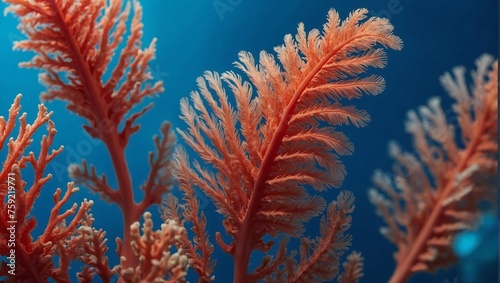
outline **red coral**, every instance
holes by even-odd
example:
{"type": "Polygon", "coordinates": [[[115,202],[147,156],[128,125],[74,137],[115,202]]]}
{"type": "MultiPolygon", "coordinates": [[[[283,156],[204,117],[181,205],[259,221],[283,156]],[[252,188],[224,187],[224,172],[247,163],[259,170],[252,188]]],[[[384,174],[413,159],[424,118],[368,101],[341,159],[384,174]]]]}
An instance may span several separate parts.
{"type": "MultiPolygon", "coordinates": [[[[207,259],[212,249],[205,232],[205,217],[199,213],[193,187],[198,187],[211,198],[217,209],[224,217],[223,225],[233,241],[229,244],[224,243],[219,232],[215,235],[219,246],[234,257],[234,282],[255,282],[278,271],[267,267],[271,259],[266,257],[258,270],[249,273],[248,266],[252,250],[268,252],[274,244],[263,240],[264,236],[280,237],[284,235],[299,237],[304,233],[304,222],[321,213],[326,205],[322,197],[309,195],[306,188],[311,187],[318,191],[340,186],[346,173],[338,155],[350,154],[354,148],[347,137],[333,127],[351,123],[356,126],[363,126],[370,120],[366,112],[340,103],[347,99],[359,98],[363,93],[378,94],[383,90],[384,80],[377,76],[361,77],[368,67],[384,67],[386,54],[377,44],[394,49],[401,49],[401,40],[392,34],[392,26],[387,20],[373,17],[365,21],[368,10],[361,9],[354,12],[343,23],[335,11],[330,11],[323,32],[313,30],[307,34],[300,23],[295,39],[290,35],[285,36],[285,45],[276,48],[280,66],[271,55],[262,51],[258,66],[250,53],[240,52],[240,61],[235,65],[248,76],[251,83],[242,81],[240,76],[232,72],[221,74],[209,72],[197,80],[200,91],[191,93],[191,106],[188,98],[181,101],[182,119],[188,124],[188,130],[179,132],[186,142],[215,173],[195,161],[193,170],[183,149],[177,152],[179,185],[187,204],[183,217],[194,224],[193,230],[197,235],[194,242],[195,248],[191,248],[192,262],[199,266],[202,280],[208,280],[212,265],[207,259]],[[224,83],[235,97],[237,111],[230,105],[224,83]],[[258,95],[253,95],[253,87],[258,95]]],[[[298,266],[306,279],[315,266],[320,266],[313,280],[328,280],[337,275],[338,268],[325,266],[336,262],[350,241],[340,237],[349,221],[350,198],[345,196],[329,206],[325,221],[342,225],[322,225],[322,238],[309,245],[301,245],[306,251],[298,266]],[[311,256],[304,256],[310,252],[306,246],[313,248],[311,256]]],[[[282,261],[274,265],[286,264],[284,247],[275,260],[282,261]]],[[[298,282],[302,281],[289,272],[285,276],[287,283],[291,277],[298,282]]],[[[166,215],[177,215],[170,211],[166,215]]]]}
{"type": "MultiPolygon", "coordinates": [[[[85,161],[81,167],[72,166],[70,172],[76,181],[84,184],[106,200],[116,203],[122,210],[124,222],[124,256],[135,258],[130,245],[130,227],[143,213],[149,206],[160,203],[162,194],[169,190],[172,184],[169,158],[174,140],[169,131],[169,124],[162,127],[163,141],[155,140],[158,151],[158,157],[150,156],[151,172],[143,187],[144,197],[140,203],[135,203],[131,176],[125,156],[125,150],[130,136],[138,131],[140,127],[134,122],[153,105],[147,106],[132,114],[131,110],[145,99],[163,91],[162,81],[148,83],[153,78],[148,70],[148,64],[154,57],[156,39],[145,50],[141,49],[142,25],[142,8],[137,0],[132,2],[133,16],[128,30],[129,34],[122,50],[118,49],[122,42],[127,31],[127,21],[132,8],[128,1],[123,10],[123,0],[81,0],[75,1],[53,0],[28,1],[18,0],[3,0],[10,5],[6,10],[17,15],[21,22],[19,29],[28,36],[27,40],[16,42],[13,48],[32,51],[37,53],[30,62],[20,63],[24,67],[34,67],[46,71],[40,75],[40,81],[49,88],[41,97],[47,100],[58,99],[67,101],[69,110],[85,118],[89,123],[83,127],[90,135],[104,142],[109,152],[115,171],[118,188],[113,188],[108,185],[105,176],[98,176],[94,167],[88,168],[85,161]],[[116,63],[113,67],[111,63],[115,53],[119,54],[116,59],[116,63]]],[[[134,265],[131,259],[128,263],[134,265]]]]}
{"type": "Polygon", "coordinates": [[[491,199],[491,194],[498,189],[498,65],[490,55],[484,55],[476,61],[477,71],[473,72],[473,87],[469,92],[464,74],[464,68],[453,69],[454,77],[447,73],[441,78],[442,84],[456,102],[453,107],[461,134],[462,147],[455,136],[455,127],[449,124],[437,98],[432,99],[427,107],[419,108],[421,119],[414,110],[408,113],[407,131],[412,134],[416,154],[404,153],[394,142],[390,147],[390,153],[396,161],[394,181],[390,176],[377,172],[374,177],[375,184],[388,198],[376,190],[370,190],[371,201],[377,206],[378,213],[384,218],[388,226],[381,229],[382,233],[398,247],[395,254],[396,268],[390,280],[391,283],[405,282],[413,273],[421,271],[431,271],[449,265],[456,260],[450,246],[455,235],[461,231],[472,228],[478,212],[478,200],[491,199]]]}
{"type": "Polygon", "coordinates": [[[83,247],[79,249],[81,252],[78,258],[85,264],[83,267],[81,272],[77,273],[77,277],[80,282],[91,282],[97,273],[100,277],[102,282],[106,283],[110,282],[111,278],[116,272],[118,267],[111,269],[109,267],[107,254],[108,248],[106,245],[107,241],[105,237],[106,233],[102,229],[98,230],[92,226],[94,219],[91,214],[87,214],[87,217],[82,221],[82,225],[79,229],[79,236],[83,242],[83,247]]]}
{"type": "MultiPolygon", "coordinates": [[[[153,223],[150,212],[144,213],[144,223],[142,227],[143,236],[141,236],[139,230],[140,226],[139,222],[135,222],[131,228],[132,246],[135,254],[139,259],[139,264],[135,267],[123,268],[125,261],[130,260],[129,258],[121,257],[121,264],[117,268],[123,281],[129,283],[147,283],[151,282],[166,283],[182,283],[186,282],[185,277],[187,273],[188,263],[188,259],[181,248],[174,252],[173,249],[185,235],[186,229],[180,226],[173,220],[169,220],[162,224],[160,229],[156,231],[153,230],[153,223]]],[[[121,244],[119,241],[118,253],[121,254],[121,244]]]]}
{"type": "MultiPolygon", "coordinates": [[[[57,189],[54,195],[54,206],[51,210],[49,220],[43,233],[34,241],[31,234],[37,225],[35,217],[29,215],[42,189],[52,176],[44,174],[47,164],[52,160],[62,151],[62,147],[49,153],[56,131],[53,123],[50,119],[52,112],[48,113],[44,106],[40,105],[37,117],[32,125],[26,123],[26,113],[19,118],[20,125],[17,137],[8,139],[8,150],[0,175],[1,180],[5,182],[0,187],[0,196],[2,200],[0,204],[0,255],[7,257],[7,262],[2,261],[1,274],[9,275],[12,282],[46,282],[50,277],[57,282],[69,282],[68,272],[70,260],[77,259],[81,247],[80,242],[76,240],[79,226],[92,205],[92,201],[83,201],[79,207],[76,203],[65,211],[61,211],[63,206],[67,204],[70,197],[78,190],[69,182],[64,195],[61,189],[57,189]],[[34,134],[42,125],[47,125],[48,135],[42,137],[40,153],[37,157],[33,152],[26,154],[26,150],[30,145],[34,134]],[[29,164],[34,170],[34,178],[30,188],[22,178],[21,173],[29,164]],[[55,267],[54,260],[59,255],[59,264],[55,267]],[[71,247],[71,252],[67,253],[67,247],[71,247]]],[[[19,115],[21,95],[18,95],[10,109],[8,120],[0,116],[0,150],[4,149],[5,142],[15,128],[15,121],[19,115]]]]}
{"type": "Polygon", "coordinates": [[[353,252],[347,257],[347,261],[343,263],[344,271],[338,278],[338,283],[357,283],[363,275],[363,258],[359,252],[353,252]]]}

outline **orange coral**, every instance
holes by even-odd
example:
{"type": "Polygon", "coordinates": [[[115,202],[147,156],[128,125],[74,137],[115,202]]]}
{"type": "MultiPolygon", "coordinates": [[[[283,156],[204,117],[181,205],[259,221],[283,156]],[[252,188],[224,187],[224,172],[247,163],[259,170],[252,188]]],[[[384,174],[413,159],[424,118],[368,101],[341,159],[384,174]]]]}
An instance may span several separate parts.
{"type": "Polygon", "coordinates": [[[87,218],[83,219],[81,227],[79,228],[80,236],[84,241],[83,246],[80,250],[79,260],[86,264],[83,267],[81,272],[77,273],[78,282],[91,282],[97,273],[103,282],[107,283],[111,282],[111,278],[117,271],[118,267],[110,269],[108,262],[108,258],[106,255],[108,248],[106,244],[108,240],[104,238],[106,234],[102,229],[98,230],[91,226],[93,225],[94,219],[91,214],[87,214],[87,218]]]}
{"type": "Polygon", "coordinates": [[[163,125],[162,132],[164,139],[157,141],[158,156],[150,156],[151,173],[142,188],[145,196],[140,203],[135,203],[131,177],[125,155],[125,150],[130,136],[138,131],[140,127],[134,122],[153,105],[146,106],[136,113],[131,113],[133,108],[141,103],[144,98],[152,96],[163,91],[162,81],[148,83],[153,78],[147,68],[150,61],[154,58],[156,39],[145,49],[141,49],[142,25],[142,8],[137,0],[132,2],[133,16],[128,30],[129,34],[122,50],[118,49],[127,31],[127,21],[132,8],[129,1],[122,10],[123,0],[80,0],[76,1],[50,0],[31,1],[23,0],[3,0],[11,6],[6,10],[17,15],[21,22],[19,29],[28,36],[27,40],[16,42],[14,48],[32,51],[37,53],[30,62],[21,63],[20,66],[38,68],[44,71],[40,76],[40,81],[46,85],[48,89],[41,97],[47,100],[60,99],[68,102],[67,109],[85,118],[89,123],[83,127],[91,136],[100,140],[107,146],[115,171],[118,188],[111,188],[108,184],[105,176],[98,176],[95,168],[87,168],[86,164],[70,167],[72,177],[100,195],[104,199],[115,203],[121,208],[124,221],[124,239],[123,256],[130,258],[127,264],[133,265],[135,256],[130,245],[130,226],[137,221],[148,207],[161,202],[161,195],[170,189],[172,182],[169,172],[170,163],[169,159],[174,140],[173,135],[169,134],[170,125],[163,125]],[[118,52],[116,64],[112,66],[112,58],[118,52]],[[110,79],[105,79],[107,72],[110,79]]]}
{"type": "Polygon", "coordinates": [[[172,254],[171,248],[175,246],[185,234],[185,229],[179,226],[174,220],[170,220],[163,223],[160,230],[156,231],[153,230],[153,223],[150,212],[144,213],[143,235],[141,236],[139,230],[139,222],[135,222],[131,227],[132,245],[135,255],[140,257],[139,264],[136,268],[122,268],[128,259],[124,257],[121,258],[121,265],[117,268],[124,282],[135,283],[161,282],[164,283],[179,283],[186,282],[185,277],[187,273],[188,259],[183,253],[181,248],[172,254]]]}
{"type": "MultiPolygon", "coordinates": [[[[337,201],[329,205],[321,227],[321,238],[313,240],[303,238],[299,263],[290,260],[285,248],[287,242],[282,239],[277,257],[266,256],[255,270],[249,273],[248,267],[250,255],[254,250],[269,251],[275,243],[263,241],[264,235],[279,237],[286,235],[296,237],[303,236],[304,222],[321,213],[327,207],[322,197],[309,195],[306,188],[311,187],[318,191],[340,186],[346,172],[338,156],[352,153],[353,146],[345,135],[333,127],[348,124],[363,126],[369,121],[368,113],[342,104],[346,100],[361,97],[363,93],[378,94],[383,90],[384,80],[377,76],[361,77],[368,67],[384,67],[386,59],[385,52],[378,45],[394,49],[401,49],[401,40],[392,34],[392,26],[387,19],[373,18],[366,19],[367,10],[361,9],[354,12],[342,23],[336,11],[330,10],[323,32],[316,30],[306,33],[301,23],[296,36],[286,35],[284,45],[276,48],[280,65],[269,53],[261,52],[258,66],[250,53],[241,52],[236,66],[249,77],[250,82],[244,82],[240,76],[232,72],[220,74],[209,72],[197,80],[200,91],[191,93],[191,106],[187,98],[181,101],[182,118],[188,125],[188,131],[179,131],[186,142],[215,173],[194,161],[194,169],[190,168],[187,154],[182,150],[177,151],[176,158],[178,162],[177,177],[187,205],[182,215],[177,215],[175,201],[167,199],[166,214],[194,224],[193,230],[197,235],[193,244],[186,243],[185,247],[203,282],[209,281],[213,263],[209,260],[212,249],[205,231],[205,216],[199,213],[198,202],[195,198],[194,187],[198,187],[211,198],[218,210],[224,217],[223,226],[232,239],[230,244],[224,243],[220,234],[216,234],[217,241],[223,250],[232,255],[235,261],[234,282],[255,282],[261,279],[268,281],[307,282],[332,279],[338,272],[338,258],[350,244],[350,236],[343,234],[349,226],[353,199],[349,193],[341,193],[337,201]],[[230,104],[224,83],[235,96],[237,112],[230,104]],[[253,87],[258,95],[253,96],[253,87]]],[[[343,278],[357,278],[349,275],[343,278]]]]}
{"type": "Polygon", "coordinates": [[[397,265],[390,282],[404,282],[414,273],[420,271],[431,271],[456,261],[450,246],[453,238],[458,232],[472,228],[478,212],[477,201],[487,198],[498,187],[498,161],[496,157],[498,152],[498,64],[490,55],[484,55],[476,61],[477,70],[472,73],[473,87],[469,92],[464,74],[464,68],[457,68],[453,70],[454,77],[448,73],[441,78],[441,82],[452,98],[456,100],[453,109],[456,114],[461,136],[461,143],[457,142],[454,125],[448,124],[446,115],[440,106],[438,98],[431,99],[428,106],[419,108],[421,118],[413,111],[409,111],[406,129],[413,137],[416,155],[404,152],[393,142],[390,147],[390,154],[396,161],[394,181],[387,175],[377,172],[374,177],[375,184],[389,199],[375,190],[370,190],[370,196],[378,211],[388,225],[381,230],[386,237],[397,245],[395,257],[397,265]]]}
{"type": "MultiPolygon", "coordinates": [[[[78,258],[83,243],[79,235],[78,227],[90,209],[93,202],[85,200],[79,206],[75,203],[72,207],[65,211],[61,211],[63,206],[67,204],[70,198],[78,189],[69,182],[65,192],[58,188],[54,194],[54,206],[50,211],[50,216],[44,232],[34,241],[32,233],[37,225],[36,219],[30,213],[38,196],[47,182],[51,179],[51,175],[45,175],[45,170],[48,164],[62,151],[62,147],[56,150],[50,151],[56,131],[54,124],[50,119],[52,112],[48,112],[44,106],[40,105],[37,117],[32,124],[27,124],[26,114],[21,114],[19,132],[16,138],[11,137],[8,141],[8,147],[5,161],[0,174],[0,180],[6,181],[0,185],[0,213],[0,255],[6,256],[7,261],[2,261],[0,268],[0,274],[9,276],[11,282],[45,282],[50,278],[58,282],[69,282],[68,270],[70,261],[78,258]],[[37,157],[34,152],[25,152],[32,142],[32,138],[36,131],[46,124],[48,135],[43,137],[41,141],[41,148],[37,157]],[[30,187],[23,181],[21,173],[29,164],[34,170],[34,178],[30,187]],[[60,257],[56,267],[54,258],[60,257]]],[[[15,127],[15,120],[19,117],[21,95],[18,95],[10,109],[7,121],[0,116],[0,151],[4,148],[5,142],[11,135],[15,127]]]]}

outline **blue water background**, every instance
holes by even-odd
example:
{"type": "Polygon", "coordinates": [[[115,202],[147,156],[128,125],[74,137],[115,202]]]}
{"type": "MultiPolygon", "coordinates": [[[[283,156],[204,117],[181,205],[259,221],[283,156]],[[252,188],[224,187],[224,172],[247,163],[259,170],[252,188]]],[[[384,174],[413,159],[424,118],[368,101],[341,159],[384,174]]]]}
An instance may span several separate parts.
{"type": "MultiPolygon", "coordinates": [[[[368,70],[385,77],[387,89],[377,97],[366,97],[353,103],[371,114],[372,120],[367,128],[343,127],[355,146],[354,155],[342,158],[348,172],[343,188],[352,191],[356,197],[356,207],[350,232],[353,236],[353,249],[362,252],[365,259],[365,275],[362,282],[386,282],[391,275],[394,265],[393,255],[394,247],[377,232],[383,222],[375,213],[367,198],[372,172],[377,168],[390,171],[392,162],[387,156],[387,143],[391,140],[398,140],[405,149],[411,150],[411,139],[403,132],[406,112],[426,103],[430,96],[441,96],[444,109],[450,109],[450,101],[439,84],[439,76],[460,64],[472,70],[474,60],[486,52],[498,56],[498,1],[450,1],[391,0],[377,1],[303,1],[291,0],[259,1],[241,0],[199,1],[149,0],[142,3],[144,7],[144,42],[148,43],[154,37],[158,37],[157,58],[151,65],[154,75],[164,80],[166,92],[154,99],[155,107],[139,120],[142,130],[132,138],[128,149],[127,156],[135,187],[139,187],[148,174],[147,152],[153,149],[151,137],[157,133],[162,120],[171,121],[175,127],[185,128],[179,117],[179,100],[196,88],[196,78],[206,70],[221,72],[234,69],[232,65],[240,50],[246,50],[257,56],[261,50],[272,52],[274,46],[281,45],[284,34],[295,33],[298,22],[304,22],[307,30],[320,27],[325,23],[327,10],[332,7],[338,10],[343,19],[355,8],[366,7],[374,15],[389,17],[395,28],[395,34],[403,39],[405,48],[400,52],[388,51],[388,66],[382,70],[368,70]]],[[[53,203],[52,195],[56,187],[64,187],[69,180],[66,169],[69,164],[85,159],[96,166],[99,172],[107,173],[114,186],[114,175],[105,147],[85,134],[80,125],[85,121],[66,111],[61,101],[46,104],[54,113],[53,119],[59,132],[54,145],[65,145],[65,150],[48,168],[55,178],[44,188],[32,212],[41,223],[35,233],[40,233],[53,203]]],[[[0,18],[0,57],[2,64],[0,71],[0,111],[4,116],[17,93],[23,93],[23,111],[29,112],[28,121],[34,120],[40,93],[45,89],[37,83],[37,70],[18,69],[17,63],[32,58],[32,53],[12,52],[12,41],[24,38],[16,29],[17,21],[10,15],[0,18]]],[[[122,226],[118,207],[97,200],[92,210],[96,219],[95,226],[107,230],[110,247],[109,256],[112,264],[117,264],[113,238],[121,236],[122,226]]],[[[232,282],[232,259],[216,246],[216,282],[232,282]]],[[[432,275],[424,274],[415,276],[410,282],[455,282],[459,272],[454,268],[432,275]]],[[[214,232],[221,229],[220,216],[213,210],[213,206],[202,199],[202,203],[206,208],[210,238],[214,241],[214,232]]],[[[80,202],[84,197],[98,199],[83,188],[71,201],[80,202]]],[[[329,200],[335,199],[339,191],[333,189],[322,195],[329,200]]],[[[307,228],[317,234],[318,219],[314,219],[307,228]]],[[[32,150],[37,151],[38,139],[32,150]]],[[[157,207],[151,209],[156,216],[157,207]]],[[[157,226],[161,221],[155,216],[157,226]]]]}

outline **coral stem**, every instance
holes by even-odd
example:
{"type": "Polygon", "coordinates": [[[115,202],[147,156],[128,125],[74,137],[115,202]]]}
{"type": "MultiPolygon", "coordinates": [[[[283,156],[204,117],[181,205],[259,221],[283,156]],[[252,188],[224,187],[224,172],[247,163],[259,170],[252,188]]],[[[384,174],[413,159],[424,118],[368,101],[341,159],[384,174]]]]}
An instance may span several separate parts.
{"type": "Polygon", "coordinates": [[[429,217],[426,221],[421,231],[410,248],[408,253],[399,264],[398,263],[394,272],[389,281],[389,283],[401,283],[406,282],[412,273],[412,267],[415,263],[418,255],[420,255],[431,235],[439,218],[443,216],[442,213],[444,206],[440,204],[450,195],[455,186],[453,177],[465,169],[480,142],[482,137],[482,133],[485,129],[485,122],[488,118],[489,112],[484,114],[478,122],[476,129],[478,129],[478,133],[474,134],[472,139],[464,154],[462,159],[449,179],[444,189],[437,200],[435,205],[429,217]]]}
{"type": "Polygon", "coordinates": [[[253,219],[260,208],[266,181],[273,165],[274,161],[288,128],[289,124],[299,100],[306,88],[316,75],[334,55],[348,44],[364,35],[360,35],[356,37],[352,37],[338,45],[335,49],[332,50],[317,64],[314,67],[304,79],[298,87],[293,96],[283,115],[279,125],[264,156],[260,170],[252,191],[252,195],[243,221],[237,235],[235,242],[234,261],[234,283],[249,282],[248,269],[248,265],[253,246],[252,232],[254,227],[253,219]]]}
{"type": "Polygon", "coordinates": [[[108,119],[106,113],[105,104],[100,95],[101,92],[99,84],[86,63],[81,53],[78,45],[72,33],[65,22],[63,15],[59,7],[55,1],[51,1],[52,6],[56,19],[60,22],[59,26],[62,32],[65,36],[73,57],[75,69],[77,69],[82,79],[82,83],[86,89],[86,93],[89,97],[89,100],[93,102],[91,106],[94,110],[95,120],[99,123],[100,137],[105,144],[112,160],[116,175],[120,194],[118,200],[114,200],[121,207],[123,218],[123,230],[124,244],[122,256],[127,257],[126,266],[135,266],[137,262],[134,262],[135,257],[130,246],[130,225],[136,221],[133,217],[138,213],[135,213],[135,208],[134,197],[132,187],[131,177],[125,157],[125,148],[121,145],[117,128],[118,125],[112,124],[108,119]]]}
{"type": "Polygon", "coordinates": [[[138,219],[135,219],[136,213],[136,204],[134,201],[134,196],[132,188],[131,176],[125,157],[124,148],[119,145],[117,133],[108,135],[109,139],[105,139],[104,141],[107,147],[111,157],[117,180],[120,194],[117,203],[119,205],[122,212],[123,220],[123,247],[121,256],[123,256],[127,259],[125,267],[132,266],[136,266],[137,262],[135,261],[136,257],[133,252],[130,243],[131,243],[130,226],[138,219]]]}

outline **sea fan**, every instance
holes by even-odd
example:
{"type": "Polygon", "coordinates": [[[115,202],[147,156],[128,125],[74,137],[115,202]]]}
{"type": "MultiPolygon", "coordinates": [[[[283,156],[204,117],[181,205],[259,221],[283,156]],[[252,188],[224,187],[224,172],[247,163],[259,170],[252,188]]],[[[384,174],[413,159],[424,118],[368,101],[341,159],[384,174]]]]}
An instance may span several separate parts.
{"type": "Polygon", "coordinates": [[[498,64],[490,55],[483,55],[476,62],[477,70],[472,73],[473,88],[469,91],[462,66],[453,70],[454,77],[448,73],[441,77],[441,82],[450,95],[456,102],[453,107],[461,136],[460,142],[455,138],[455,126],[449,123],[437,97],[431,99],[428,106],[419,108],[420,118],[415,111],[409,111],[406,129],[413,137],[416,154],[403,153],[397,144],[391,142],[390,153],[396,162],[394,179],[380,172],[375,172],[374,183],[388,198],[374,190],[370,191],[371,200],[377,207],[378,212],[389,225],[381,230],[386,237],[397,245],[395,257],[397,265],[390,283],[404,282],[414,273],[420,271],[431,271],[448,265],[456,261],[450,246],[454,237],[460,231],[473,228],[479,210],[477,201],[491,198],[492,193],[496,193],[498,185],[498,135],[498,64]]]}
{"type": "MultiPolygon", "coordinates": [[[[361,97],[363,93],[375,95],[383,91],[384,81],[380,76],[360,76],[370,67],[383,68],[386,61],[386,54],[380,46],[400,50],[401,40],[392,34],[393,27],[387,19],[373,17],[366,20],[367,9],[360,9],[352,13],[345,21],[341,21],[336,11],[330,10],[322,32],[315,29],[306,34],[303,23],[299,25],[296,37],[285,36],[283,45],[276,48],[279,64],[270,53],[261,52],[258,66],[250,53],[241,52],[236,66],[250,79],[249,83],[233,72],[218,73],[207,72],[197,80],[200,91],[191,93],[191,105],[188,99],[181,100],[182,119],[188,124],[188,130],[179,130],[180,135],[204,162],[204,166],[195,160],[191,169],[185,149],[178,150],[175,156],[178,162],[177,177],[186,202],[184,213],[180,217],[176,212],[176,201],[167,199],[166,217],[180,218],[194,223],[193,229],[196,234],[194,245],[184,240],[192,265],[204,281],[210,281],[214,263],[209,260],[212,249],[205,230],[205,216],[198,213],[199,206],[194,191],[196,186],[211,198],[217,209],[224,217],[223,225],[233,241],[229,244],[224,243],[220,234],[216,234],[218,244],[235,258],[234,282],[254,282],[263,278],[270,282],[279,279],[288,282],[314,282],[331,279],[337,275],[339,258],[350,243],[350,236],[344,234],[350,224],[350,213],[354,207],[351,193],[343,193],[329,206],[321,226],[321,238],[313,240],[304,237],[300,254],[301,262],[297,264],[286,252],[286,241],[282,239],[277,257],[266,256],[254,272],[249,274],[248,267],[250,255],[254,250],[269,251],[274,244],[263,239],[266,234],[275,237],[289,236],[300,237],[304,232],[304,222],[321,213],[326,208],[325,200],[319,196],[308,194],[308,187],[320,192],[332,187],[340,187],[346,172],[338,156],[352,154],[353,146],[346,136],[334,127],[350,124],[360,128],[368,123],[369,117],[365,111],[343,105],[345,101],[361,97]],[[225,91],[230,89],[236,102],[236,111],[225,91]]],[[[360,268],[355,268],[353,274],[360,274],[360,268]]],[[[361,260],[350,260],[357,264],[361,260]]],[[[348,275],[343,278],[354,278],[348,275]]]]}

